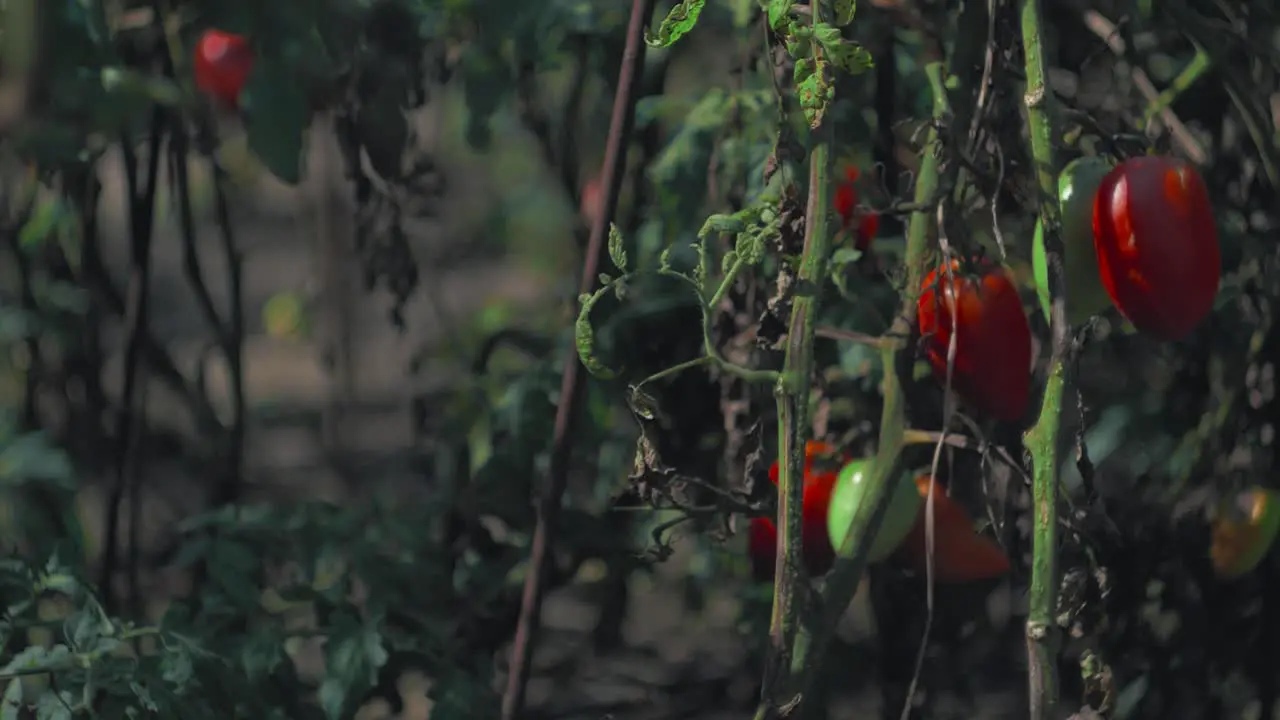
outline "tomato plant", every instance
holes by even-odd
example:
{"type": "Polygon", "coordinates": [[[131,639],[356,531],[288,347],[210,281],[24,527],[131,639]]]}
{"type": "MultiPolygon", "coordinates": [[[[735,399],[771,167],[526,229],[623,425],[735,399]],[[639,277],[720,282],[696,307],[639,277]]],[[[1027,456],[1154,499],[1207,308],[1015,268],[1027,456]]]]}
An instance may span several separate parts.
{"type": "Polygon", "coordinates": [[[1094,240],[1102,283],[1119,311],[1140,331],[1167,342],[1183,338],[1211,312],[1219,285],[1221,264],[1218,234],[1207,190],[1198,172],[1187,162],[1172,157],[1148,156],[1127,159],[1107,174],[1097,192],[1093,216],[1094,240]]]}
{"type": "MultiPolygon", "coordinates": [[[[834,560],[834,550],[828,537],[827,528],[828,507],[837,478],[836,468],[849,460],[827,443],[811,441],[806,444],[802,513],[803,517],[802,541],[804,562],[810,576],[820,576],[830,570],[834,560]]],[[[773,519],[761,517],[752,519],[749,535],[749,550],[755,576],[761,580],[772,579],[775,567],[777,531],[773,519]]],[[[779,478],[778,465],[775,461],[770,470],[770,481],[776,485],[779,478]]]]}
{"type": "Polygon", "coordinates": [[[230,109],[238,109],[240,95],[253,68],[255,57],[247,39],[243,36],[211,28],[201,35],[195,47],[193,64],[195,81],[198,88],[216,101],[221,106],[230,109]]]}
{"type": "Polygon", "coordinates": [[[963,273],[958,262],[953,261],[949,279],[941,266],[926,277],[918,303],[918,321],[928,361],[936,377],[941,381],[946,380],[948,350],[953,331],[958,335],[952,375],[952,386],[960,397],[975,408],[1006,421],[1018,420],[1024,414],[1029,396],[1031,368],[1031,334],[1017,290],[1003,269],[991,268],[976,276],[963,273]]]}
{"type": "MultiPolygon", "coordinates": [[[[926,474],[915,479],[915,488],[921,499],[927,497],[933,485],[934,517],[933,578],[940,583],[958,583],[989,579],[1001,576],[1010,570],[1010,563],[1002,548],[990,538],[974,531],[972,520],[966,510],[948,496],[942,486],[933,482],[926,474]]],[[[926,533],[927,509],[923,500],[914,523],[893,556],[895,560],[923,576],[927,571],[928,550],[926,533]]]]}
{"type": "Polygon", "coordinates": [[[833,206],[840,220],[841,234],[854,233],[855,246],[858,250],[867,251],[879,228],[879,214],[859,209],[860,195],[857,186],[861,172],[853,165],[846,167],[844,180],[837,182],[833,200],[833,206]]]}
{"type": "MultiPolygon", "coordinates": [[[[867,485],[865,481],[870,475],[873,466],[869,458],[848,463],[840,472],[829,505],[827,519],[829,540],[837,552],[847,533],[855,511],[864,501],[867,485]]],[[[922,504],[918,492],[905,474],[895,483],[892,498],[868,555],[868,562],[877,562],[889,556],[900,544],[910,531],[922,504]]]]}
{"type": "Polygon", "coordinates": [[[1258,566],[1274,544],[1277,536],[1280,532],[1280,493],[1262,487],[1253,487],[1237,495],[1234,504],[1229,503],[1223,508],[1212,526],[1210,557],[1216,574],[1223,579],[1234,579],[1249,573],[1258,566]]]}
{"type": "MultiPolygon", "coordinates": [[[[1094,245],[1092,220],[1095,197],[1103,179],[1112,168],[1111,164],[1102,158],[1087,156],[1071,161],[1059,175],[1058,196],[1061,214],[1061,235],[1064,251],[1065,273],[1067,288],[1067,317],[1071,325],[1081,325],[1110,305],[1110,298],[1100,279],[1096,251],[1094,245]]],[[[1048,284],[1048,272],[1042,225],[1038,220],[1035,227],[1032,262],[1038,297],[1046,318],[1049,314],[1050,298],[1048,284]]]]}

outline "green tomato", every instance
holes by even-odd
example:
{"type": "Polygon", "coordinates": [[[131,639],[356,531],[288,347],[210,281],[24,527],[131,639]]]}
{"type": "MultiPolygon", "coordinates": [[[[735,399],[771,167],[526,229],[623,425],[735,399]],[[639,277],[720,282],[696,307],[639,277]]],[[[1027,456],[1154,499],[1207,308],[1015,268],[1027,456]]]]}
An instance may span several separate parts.
{"type": "MultiPolygon", "coordinates": [[[[923,502],[916,485],[908,475],[901,475],[895,480],[889,507],[873,542],[868,558],[868,562],[876,562],[884,559],[894,551],[907,536],[914,524],[923,502]]],[[[871,476],[872,462],[867,459],[852,461],[844,466],[838,476],[828,509],[828,532],[833,546],[838,552],[847,534],[856,509],[864,502],[868,492],[868,481],[871,476]]]]}
{"type": "MultiPolygon", "coordinates": [[[[1103,158],[1085,156],[1070,162],[1059,176],[1059,195],[1067,288],[1067,314],[1070,325],[1080,325],[1105,309],[1111,301],[1101,281],[1094,244],[1092,225],[1094,198],[1103,178],[1113,167],[1103,158]]],[[[1038,219],[1035,228],[1032,262],[1037,291],[1044,314],[1048,317],[1050,306],[1046,257],[1042,225],[1038,219]]]]}
{"type": "Polygon", "coordinates": [[[1211,558],[1215,572],[1220,578],[1233,579],[1245,575],[1257,567],[1271,549],[1280,533],[1280,495],[1276,491],[1260,487],[1253,487],[1239,494],[1235,499],[1236,508],[1234,514],[1228,507],[1221,510],[1222,515],[1212,525],[1211,558]]]}

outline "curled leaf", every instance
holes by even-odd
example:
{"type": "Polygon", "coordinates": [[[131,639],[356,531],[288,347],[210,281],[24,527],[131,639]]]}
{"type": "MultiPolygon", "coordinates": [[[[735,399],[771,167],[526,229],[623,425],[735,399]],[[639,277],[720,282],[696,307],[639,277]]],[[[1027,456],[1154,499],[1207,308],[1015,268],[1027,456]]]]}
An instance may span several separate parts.
{"type": "Polygon", "coordinates": [[[660,25],[656,35],[651,34],[646,29],[645,38],[646,43],[652,47],[659,48],[669,47],[694,28],[705,5],[705,0],[683,0],[670,10],[666,17],[660,25]]]}
{"type": "Polygon", "coordinates": [[[595,354],[595,344],[594,329],[591,323],[590,314],[594,306],[609,288],[607,286],[593,294],[582,296],[579,314],[575,322],[575,347],[584,366],[592,375],[602,379],[609,379],[616,377],[617,373],[606,366],[595,354]]]}

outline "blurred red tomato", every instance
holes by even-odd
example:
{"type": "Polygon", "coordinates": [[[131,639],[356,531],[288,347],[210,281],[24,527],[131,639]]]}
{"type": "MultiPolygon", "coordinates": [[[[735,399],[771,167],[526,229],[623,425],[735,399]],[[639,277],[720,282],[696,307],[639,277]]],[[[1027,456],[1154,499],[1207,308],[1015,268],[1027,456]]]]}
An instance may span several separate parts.
{"type": "Polygon", "coordinates": [[[194,74],[196,86],[222,106],[231,109],[239,108],[239,98],[253,67],[254,53],[247,40],[242,36],[211,28],[203,33],[196,45],[194,55],[194,74]]]}
{"type": "Polygon", "coordinates": [[[855,166],[847,166],[844,172],[844,180],[837,181],[833,202],[834,208],[841,222],[840,234],[853,233],[855,238],[855,248],[866,252],[879,229],[879,215],[859,208],[860,195],[857,186],[861,173],[855,166]]]}
{"type": "Polygon", "coordinates": [[[581,195],[579,211],[583,222],[589,227],[594,224],[598,215],[602,212],[603,192],[601,177],[597,175],[586,182],[583,187],[581,195]]]}
{"type": "MultiPolygon", "coordinates": [[[[831,569],[834,559],[834,552],[828,535],[827,518],[830,500],[840,469],[850,458],[836,450],[833,446],[819,441],[811,441],[806,444],[802,514],[803,518],[802,533],[803,560],[810,576],[821,576],[831,569]]],[[[773,520],[769,518],[752,518],[749,534],[749,551],[755,576],[758,580],[771,580],[775,571],[777,532],[773,520]]],[[[776,461],[770,469],[770,480],[776,485],[779,478],[779,469],[776,461]]]]}
{"type": "MultiPolygon", "coordinates": [[[[940,484],[934,484],[929,477],[921,475],[915,481],[921,498],[928,498],[930,484],[934,485],[934,560],[933,577],[937,583],[956,583],[990,579],[1006,574],[1010,569],[1010,563],[1002,548],[990,538],[975,532],[972,520],[964,508],[950,498],[940,484]]],[[[926,575],[928,554],[926,540],[927,507],[922,503],[914,525],[893,556],[896,561],[910,568],[922,577],[926,575]]]]}
{"type": "Polygon", "coordinates": [[[962,272],[958,261],[953,261],[950,281],[942,268],[935,269],[926,277],[918,303],[918,324],[930,366],[940,382],[945,382],[949,344],[953,331],[958,335],[952,375],[952,387],[961,398],[979,410],[1006,421],[1016,421],[1022,417],[1029,398],[1031,375],[1031,334],[1018,292],[1003,269],[991,268],[977,276],[962,272]]]}

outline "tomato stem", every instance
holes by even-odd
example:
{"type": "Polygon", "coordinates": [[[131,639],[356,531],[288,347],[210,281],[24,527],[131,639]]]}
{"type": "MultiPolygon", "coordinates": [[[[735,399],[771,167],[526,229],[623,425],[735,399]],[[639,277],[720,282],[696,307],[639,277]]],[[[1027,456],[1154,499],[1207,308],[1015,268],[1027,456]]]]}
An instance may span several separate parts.
{"type": "Polygon", "coordinates": [[[1057,499],[1059,484],[1058,440],[1064,392],[1070,370],[1070,342],[1066,308],[1066,287],[1060,211],[1056,193],[1059,168],[1055,154],[1054,99],[1048,85],[1041,0],[1020,0],[1021,27],[1027,80],[1024,100],[1028,114],[1028,126],[1039,197],[1039,216],[1043,229],[1050,302],[1051,361],[1038,421],[1024,436],[1024,444],[1033,458],[1033,563],[1026,634],[1029,666],[1029,717],[1033,720],[1049,720],[1055,716],[1058,700],[1057,659],[1060,640],[1055,617],[1057,605],[1057,499]]]}
{"type": "MultiPolygon", "coordinates": [[[[802,565],[802,517],[805,447],[810,434],[809,390],[814,369],[813,349],[818,306],[818,292],[797,292],[792,301],[782,373],[775,384],[775,398],[778,415],[779,468],[775,578],[770,627],[770,650],[758,713],[770,718],[786,702],[784,678],[790,679],[798,647],[807,646],[807,630],[800,630],[801,609],[797,601],[808,576],[802,565]]],[[[828,114],[812,132],[813,143],[809,155],[809,175],[804,238],[796,281],[800,287],[820,288],[827,278],[831,247],[831,178],[833,167],[831,149],[835,136],[833,119],[828,114]]],[[[811,21],[816,26],[824,21],[828,9],[822,1],[812,4],[811,21]]],[[[813,61],[820,71],[825,64],[815,43],[813,61]]]]}
{"type": "MultiPolygon", "coordinates": [[[[885,371],[882,390],[884,399],[877,450],[863,503],[856,508],[851,518],[849,530],[837,552],[835,564],[822,590],[816,627],[798,635],[792,652],[793,666],[798,673],[795,703],[802,703],[808,695],[837,624],[856,591],[866,566],[869,552],[892,497],[889,480],[901,472],[901,455],[906,433],[905,400],[901,378],[904,368],[908,377],[914,345],[906,342],[880,343],[885,371]]],[[[944,79],[946,74],[941,52],[924,67],[934,94],[933,116],[938,122],[932,123],[926,137],[914,195],[917,209],[910,216],[904,259],[906,278],[901,300],[902,307],[885,338],[906,338],[912,336],[912,323],[927,265],[930,238],[936,230],[936,204],[939,200],[939,173],[942,154],[942,141],[938,129],[950,114],[944,79]]],[[[755,719],[773,717],[758,712],[755,719]]]]}

